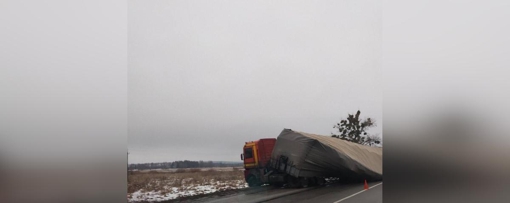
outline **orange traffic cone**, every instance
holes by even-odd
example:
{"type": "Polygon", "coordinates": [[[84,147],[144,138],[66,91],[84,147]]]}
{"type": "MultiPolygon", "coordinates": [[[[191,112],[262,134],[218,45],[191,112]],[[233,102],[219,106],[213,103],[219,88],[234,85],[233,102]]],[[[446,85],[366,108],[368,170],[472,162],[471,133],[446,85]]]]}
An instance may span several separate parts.
{"type": "Polygon", "coordinates": [[[369,188],[366,180],[365,178],[364,189],[364,190],[368,190],[369,188]]]}

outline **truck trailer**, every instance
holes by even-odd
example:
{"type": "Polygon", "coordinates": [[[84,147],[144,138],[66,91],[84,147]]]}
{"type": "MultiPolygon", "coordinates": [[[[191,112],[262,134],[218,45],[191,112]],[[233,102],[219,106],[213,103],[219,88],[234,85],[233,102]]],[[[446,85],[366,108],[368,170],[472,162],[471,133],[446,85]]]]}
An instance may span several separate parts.
{"type": "Polygon", "coordinates": [[[285,184],[289,187],[306,187],[312,185],[319,185],[324,183],[326,177],[335,177],[347,181],[382,180],[382,148],[366,146],[327,136],[313,134],[284,129],[277,138],[266,138],[245,143],[241,157],[244,162],[244,173],[245,179],[250,187],[259,186],[265,184],[280,186],[285,184]]]}

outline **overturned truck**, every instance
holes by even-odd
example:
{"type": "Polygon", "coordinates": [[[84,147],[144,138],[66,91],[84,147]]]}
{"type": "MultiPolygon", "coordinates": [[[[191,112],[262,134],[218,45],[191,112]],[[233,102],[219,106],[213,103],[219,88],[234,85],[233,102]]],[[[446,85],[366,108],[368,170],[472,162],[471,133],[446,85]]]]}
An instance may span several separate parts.
{"type": "Polygon", "coordinates": [[[323,184],[326,177],[336,177],[341,180],[345,181],[382,180],[382,148],[378,147],[372,147],[358,144],[331,137],[300,132],[289,129],[284,129],[276,139],[272,138],[266,138],[255,141],[245,143],[241,157],[244,162],[245,172],[244,170],[245,179],[250,187],[268,184],[279,186],[285,184],[290,187],[305,187],[312,185],[323,184]]]}

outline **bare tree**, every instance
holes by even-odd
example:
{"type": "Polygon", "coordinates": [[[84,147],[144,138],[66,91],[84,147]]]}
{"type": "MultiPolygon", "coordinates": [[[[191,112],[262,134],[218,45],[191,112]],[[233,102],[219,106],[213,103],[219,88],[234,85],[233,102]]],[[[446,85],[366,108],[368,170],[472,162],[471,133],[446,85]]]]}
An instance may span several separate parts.
{"type": "Polygon", "coordinates": [[[360,113],[359,109],[355,115],[349,114],[348,115],[347,119],[343,119],[333,127],[338,129],[339,134],[333,134],[332,132],[332,137],[335,137],[344,140],[360,144],[373,146],[380,143],[380,137],[376,135],[369,136],[366,130],[371,127],[376,126],[375,122],[372,118],[360,119],[360,113]]]}
{"type": "Polygon", "coordinates": [[[367,137],[366,137],[364,142],[361,144],[372,146],[376,146],[382,143],[381,141],[381,137],[380,136],[376,134],[377,135],[367,135],[367,137]]]}

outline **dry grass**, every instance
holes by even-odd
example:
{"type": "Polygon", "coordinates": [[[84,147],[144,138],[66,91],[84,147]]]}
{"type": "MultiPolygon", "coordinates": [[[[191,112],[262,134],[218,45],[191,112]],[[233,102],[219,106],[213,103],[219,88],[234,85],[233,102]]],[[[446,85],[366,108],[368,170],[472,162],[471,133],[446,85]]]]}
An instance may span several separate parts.
{"type": "Polygon", "coordinates": [[[178,169],[177,171],[173,172],[150,171],[146,172],[132,171],[128,173],[128,193],[132,193],[139,190],[146,191],[167,191],[174,187],[183,187],[189,185],[204,185],[219,181],[224,182],[242,180],[244,180],[243,170],[235,169],[231,171],[227,171],[211,169],[206,170],[196,169],[178,169]]]}

